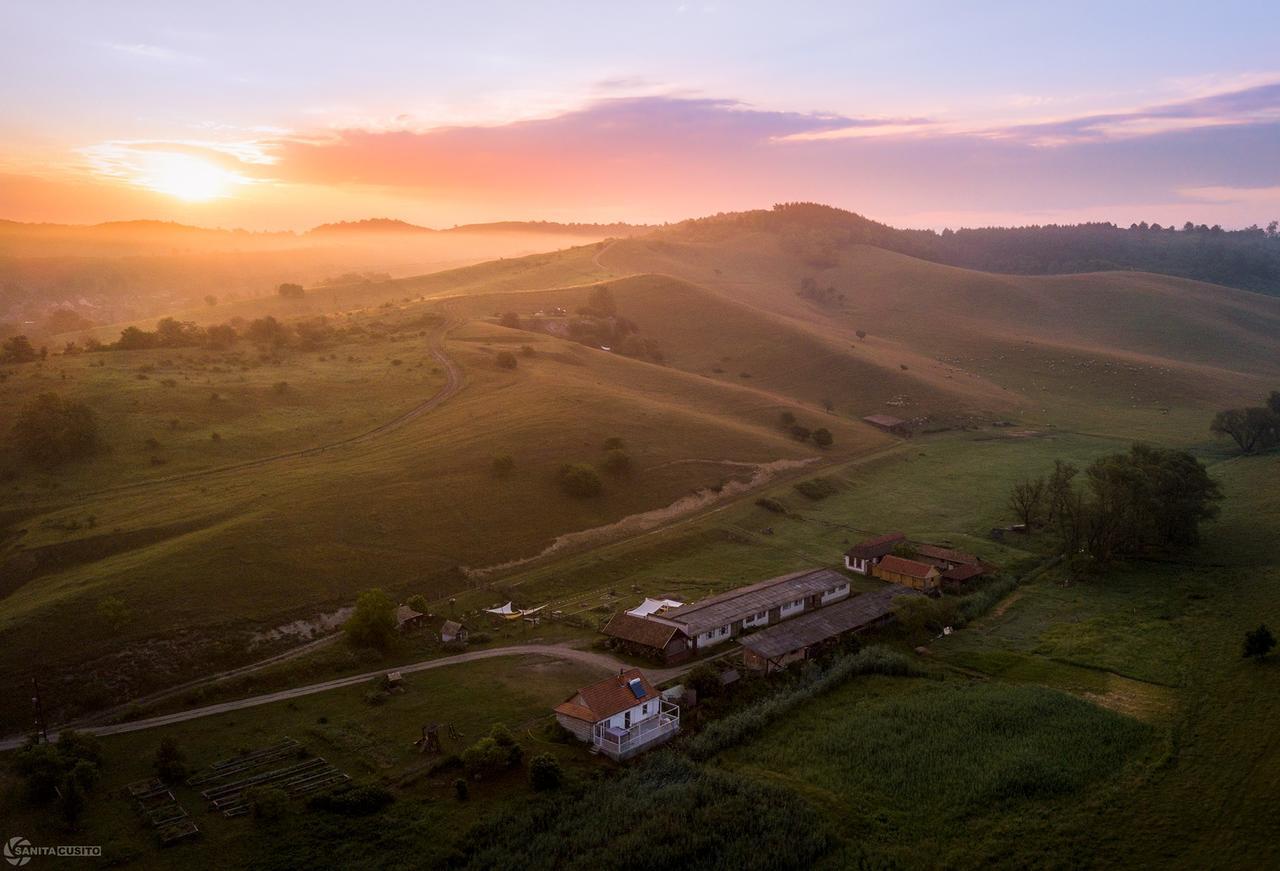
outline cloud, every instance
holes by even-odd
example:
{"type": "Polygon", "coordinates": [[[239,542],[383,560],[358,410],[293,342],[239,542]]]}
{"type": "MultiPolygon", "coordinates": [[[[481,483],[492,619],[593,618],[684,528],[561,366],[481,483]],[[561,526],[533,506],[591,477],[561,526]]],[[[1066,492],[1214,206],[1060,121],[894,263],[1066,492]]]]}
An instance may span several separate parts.
{"type": "Polygon", "coordinates": [[[167,47],[144,43],[104,42],[102,46],[120,54],[151,60],[166,62],[200,62],[202,58],[167,47]]]}

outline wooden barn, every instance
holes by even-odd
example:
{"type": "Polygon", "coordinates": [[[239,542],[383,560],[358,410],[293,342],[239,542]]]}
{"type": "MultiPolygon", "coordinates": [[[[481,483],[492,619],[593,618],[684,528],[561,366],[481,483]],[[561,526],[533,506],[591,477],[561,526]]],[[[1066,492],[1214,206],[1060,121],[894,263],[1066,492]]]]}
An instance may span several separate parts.
{"type": "Polygon", "coordinates": [[[874,576],[883,580],[928,593],[940,592],[942,572],[936,566],[890,554],[884,557],[872,570],[874,576]]]}
{"type": "Polygon", "coordinates": [[[426,615],[405,604],[402,604],[397,607],[395,615],[397,631],[406,631],[420,627],[426,618],[426,615]]]}
{"type": "Polygon", "coordinates": [[[465,643],[468,637],[468,631],[464,625],[452,620],[446,620],[442,625],[440,631],[441,642],[448,643],[458,642],[465,643]]]}
{"type": "Polygon", "coordinates": [[[786,667],[790,663],[817,655],[846,636],[860,633],[892,621],[897,599],[921,596],[921,592],[901,586],[888,585],[882,589],[858,595],[822,609],[743,637],[740,642],[746,667],[767,673],[786,667]]]}
{"type": "Polygon", "coordinates": [[[623,611],[614,615],[602,630],[604,634],[612,639],[618,648],[635,655],[653,659],[668,665],[678,664],[688,660],[692,655],[693,650],[688,635],[677,625],[636,616],[623,611]]]}

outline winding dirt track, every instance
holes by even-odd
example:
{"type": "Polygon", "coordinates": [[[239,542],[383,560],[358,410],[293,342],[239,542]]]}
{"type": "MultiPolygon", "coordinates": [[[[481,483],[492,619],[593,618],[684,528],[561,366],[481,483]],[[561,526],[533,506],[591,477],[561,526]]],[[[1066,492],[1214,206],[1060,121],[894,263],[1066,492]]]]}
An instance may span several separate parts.
{"type": "MultiPolygon", "coordinates": [[[[398,667],[390,667],[313,684],[134,721],[109,725],[80,727],[79,731],[101,736],[112,735],[144,730],[366,683],[393,671],[409,674],[463,663],[508,656],[542,656],[577,662],[611,671],[629,666],[607,654],[560,645],[528,644],[482,650],[418,662],[398,667]]],[[[666,680],[682,672],[681,668],[647,669],[643,672],[655,683],[666,680]]],[[[0,751],[14,750],[22,746],[26,736],[12,736],[0,740],[0,751]]]]}
{"type": "MultiPolygon", "coordinates": [[[[463,384],[461,370],[444,352],[438,345],[430,351],[446,372],[446,383],[437,393],[395,418],[367,431],[333,442],[238,463],[117,485],[103,489],[72,494],[73,498],[79,498],[131,491],[257,468],[284,461],[312,457],[337,449],[367,442],[398,429],[418,417],[438,407],[458,392],[463,384]]],[[[66,501],[67,497],[63,496],[54,501],[66,501]]]]}

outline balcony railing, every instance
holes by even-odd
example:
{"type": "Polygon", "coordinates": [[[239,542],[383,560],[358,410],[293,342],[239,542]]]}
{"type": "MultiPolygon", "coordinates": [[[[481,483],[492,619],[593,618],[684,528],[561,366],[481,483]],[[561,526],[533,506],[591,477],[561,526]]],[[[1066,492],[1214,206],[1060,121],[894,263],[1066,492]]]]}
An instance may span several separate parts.
{"type": "Polygon", "coordinates": [[[619,761],[629,758],[650,747],[665,741],[679,732],[679,707],[662,699],[657,715],[641,721],[624,730],[596,725],[593,742],[599,751],[619,761]]]}

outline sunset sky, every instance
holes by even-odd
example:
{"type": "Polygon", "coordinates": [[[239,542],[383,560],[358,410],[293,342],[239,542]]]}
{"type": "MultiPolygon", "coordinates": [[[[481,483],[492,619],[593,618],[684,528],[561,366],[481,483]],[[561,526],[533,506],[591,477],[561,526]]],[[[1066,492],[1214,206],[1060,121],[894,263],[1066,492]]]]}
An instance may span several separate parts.
{"type": "Polygon", "coordinates": [[[194,3],[11,1],[0,9],[5,48],[0,62],[0,219],[79,223],[144,217],[256,229],[304,228],[323,221],[385,216],[436,226],[499,219],[659,222],[792,200],[826,201],[901,226],[931,227],[1092,220],[1220,223],[1239,227],[1280,217],[1280,8],[1275,3],[1087,2],[625,3],[238,2],[194,3]]]}

